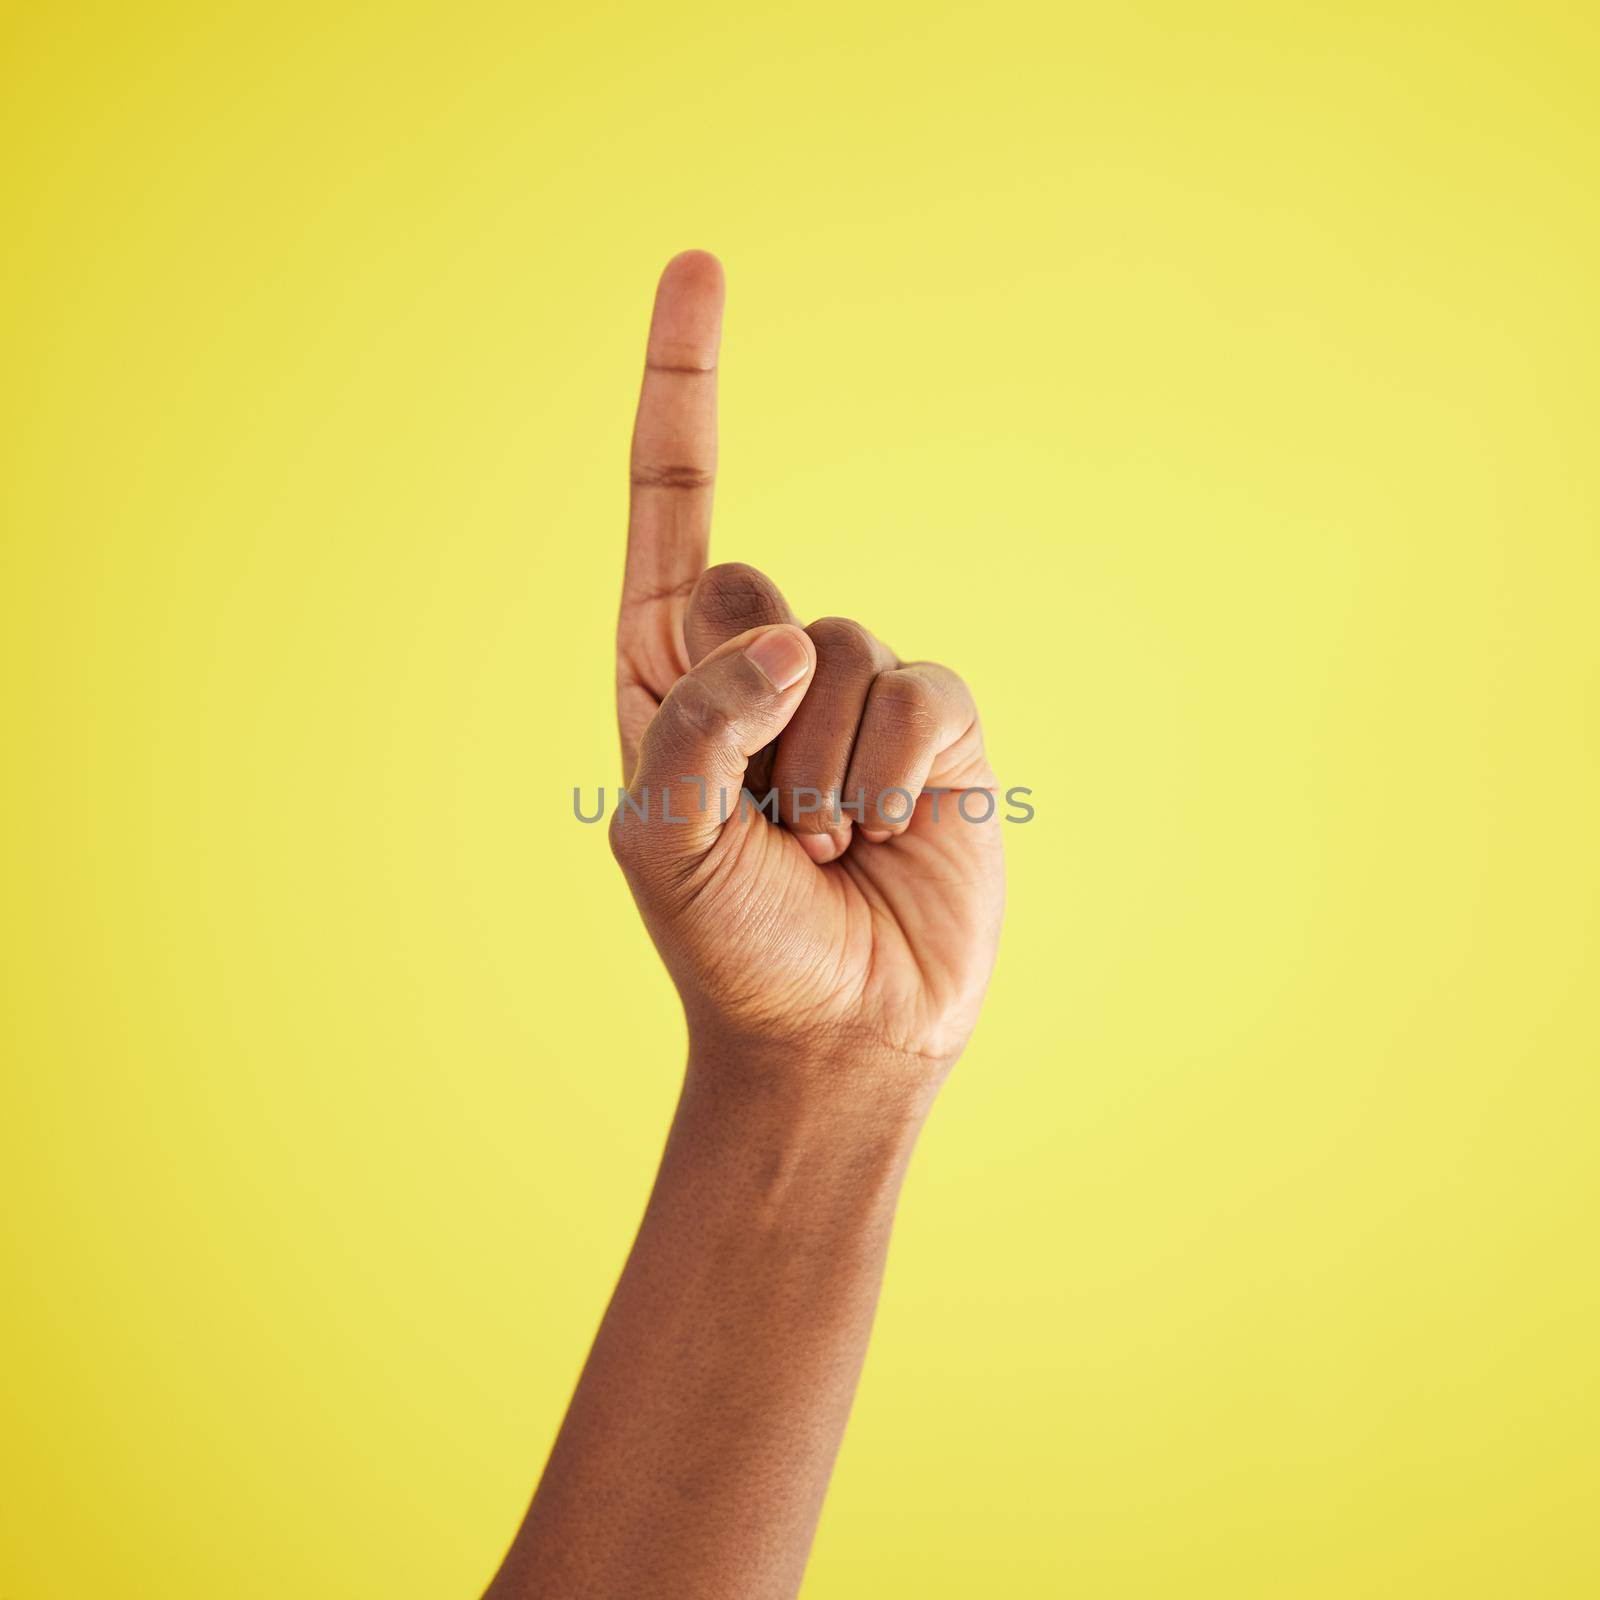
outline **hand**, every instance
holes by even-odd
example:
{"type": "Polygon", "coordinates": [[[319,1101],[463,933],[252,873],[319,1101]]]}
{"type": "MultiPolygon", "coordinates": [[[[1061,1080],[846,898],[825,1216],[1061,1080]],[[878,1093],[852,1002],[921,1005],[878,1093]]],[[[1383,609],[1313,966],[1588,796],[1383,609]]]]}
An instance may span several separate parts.
{"type": "Polygon", "coordinates": [[[758,1064],[762,1072],[824,1073],[874,1092],[901,1086],[926,1103],[971,1034],[994,959],[1003,908],[1003,864],[994,784],[971,695],[955,673],[926,661],[905,663],[857,622],[830,616],[801,629],[774,583],[742,564],[706,568],[716,449],[716,370],[724,290],[716,258],[692,251],[670,261],[658,285],[632,448],[629,540],[617,636],[617,709],[631,806],[614,812],[610,838],[644,919],[686,1005],[693,1058],[758,1064]],[[744,787],[758,800],[776,786],[779,823],[739,798],[744,787]]]}
{"type": "Polygon", "coordinates": [[[611,842],[685,1005],[692,1040],[688,1069],[648,1207],[531,1507],[490,1596],[732,1595],[791,1600],[798,1587],[868,1339],[899,1189],[928,1104],[973,1027],[995,953],[1004,894],[999,825],[975,710],[962,682],[941,666],[903,662],[858,624],[833,617],[800,629],[775,585],[747,566],[705,568],[715,450],[715,374],[723,291],[717,261],[695,252],[670,262],[658,288],[634,441],[628,554],[617,640],[618,711],[631,807],[613,812],[611,842]],[[743,787],[779,795],[779,821],[738,803],[743,787]],[[865,815],[814,803],[812,794],[854,800],[864,790],[865,815]],[[982,791],[962,810],[936,788],[982,791]]]}

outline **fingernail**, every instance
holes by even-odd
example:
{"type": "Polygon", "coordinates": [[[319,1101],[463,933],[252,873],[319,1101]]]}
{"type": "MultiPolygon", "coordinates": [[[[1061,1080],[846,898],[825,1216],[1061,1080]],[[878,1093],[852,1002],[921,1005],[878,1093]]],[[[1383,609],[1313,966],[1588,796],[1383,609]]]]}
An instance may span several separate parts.
{"type": "Polygon", "coordinates": [[[810,658],[797,630],[789,628],[775,628],[765,633],[747,648],[746,655],[778,691],[784,690],[800,680],[808,670],[810,658]]]}
{"type": "Polygon", "coordinates": [[[892,836],[892,832],[888,830],[863,829],[859,830],[865,839],[875,844],[880,844],[889,840],[892,836]]]}
{"type": "Polygon", "coordinates": [[[827,834],[796,834],[795,836],[802,848],[813,861],[822,865],[835,858],[838,853],[834,840],[827,834]]]}

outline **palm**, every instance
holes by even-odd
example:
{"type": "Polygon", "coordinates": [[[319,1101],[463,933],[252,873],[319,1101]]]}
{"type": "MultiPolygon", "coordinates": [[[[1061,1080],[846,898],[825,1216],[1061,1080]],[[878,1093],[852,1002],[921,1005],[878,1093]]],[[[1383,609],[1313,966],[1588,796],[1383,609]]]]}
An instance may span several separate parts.
{"type": "Polygon", "coordinates": [[[998,936],[1001,890],[999,835],[996,826],[932,824],[930,814],[889,850],[857,846],[816,874],[823,881],[811,897],[823,914],[815,933],[818,943],[837,951],[846,980],[834,1002],[838,1012],[853,994],[860,996],[855,1012],[887,1046],[943,1057],[954,1053],[975,1022],[998,936]]]}

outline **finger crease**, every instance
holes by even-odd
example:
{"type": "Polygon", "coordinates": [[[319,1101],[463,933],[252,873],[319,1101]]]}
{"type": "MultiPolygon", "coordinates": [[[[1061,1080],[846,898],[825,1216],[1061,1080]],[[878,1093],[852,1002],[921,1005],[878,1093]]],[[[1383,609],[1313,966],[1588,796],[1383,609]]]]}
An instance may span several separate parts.
{"type": "Polygon", "coordinates": [[[665,586],[632,588],[623,594],[621,605],[624,609],[669,599],[685,597],[692,592],[699,580],[697,576],[684,579],[665,586]]]}
{"type": "Polygon", "coordinates": [[[710,487],[714,480],[714,472],[689,465],[634,466],[630,475],[630,483],[636,488],[654,488],[672,490],[695,490],[710,487]]]}

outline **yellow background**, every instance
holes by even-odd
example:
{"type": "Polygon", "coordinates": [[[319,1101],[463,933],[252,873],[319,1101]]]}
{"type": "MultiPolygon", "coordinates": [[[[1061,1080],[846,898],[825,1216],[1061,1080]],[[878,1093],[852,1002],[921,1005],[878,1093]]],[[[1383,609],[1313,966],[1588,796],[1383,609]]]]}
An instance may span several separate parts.
{"type": "Polygon", "coordinates": [[[1002,781],[1035,789],[1037,821],[1010,829],[1011,917],[985,1023],[930,1125],[908,1188],[875,1342],[805,1596],[1542,1597],[1597,1593],[1597,933],[1596,23],[1581,5],[1374,4],[1302,6],[29,5],[3,20],[4,1030],[0,1595],[471,1597],[492,1570],[528,1495],[645,1196],[681,1064],[678,1013],[597,830],[571,820],[570,786],[613,778],[609,643],[622,540],[625,448],[654,273],[676,248],[715,248],[730,276],[717,554],[768,568],[803,614],[855,613],[906,652],[948,658],[976,685],[1002,781]]]}

